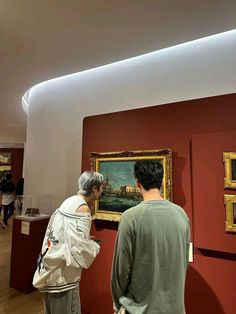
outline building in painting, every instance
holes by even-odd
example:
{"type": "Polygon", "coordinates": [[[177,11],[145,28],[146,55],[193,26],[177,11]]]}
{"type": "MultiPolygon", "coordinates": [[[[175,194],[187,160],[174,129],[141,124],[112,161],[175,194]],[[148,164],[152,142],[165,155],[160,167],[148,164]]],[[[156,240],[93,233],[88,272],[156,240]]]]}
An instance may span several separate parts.
{"type": "Polygon", "coordinates": [[[125,185],[120,187],[121,193],[122,196],[131,197],[135,196],[136,197],[140,195],[140,193],[139,189],[135,186],[127,185],[125,185]]]}

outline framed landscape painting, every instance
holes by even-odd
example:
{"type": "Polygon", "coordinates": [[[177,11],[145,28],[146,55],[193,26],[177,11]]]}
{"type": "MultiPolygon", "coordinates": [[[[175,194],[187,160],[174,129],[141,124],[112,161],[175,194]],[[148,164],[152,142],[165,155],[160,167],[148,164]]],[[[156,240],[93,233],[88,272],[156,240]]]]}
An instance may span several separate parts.
{"type": "Polygon", "coordinates": [[[225,173],[224,184],[225,188],[234,189],[236,189],[236,153],[234,152],[224,152],[223,154],[223,158],[225,169],[225,173]]]}
{"type": "Polygon", "coordinates": [[[163,184],[161,189],[161,193],[164,198],[171,200],[171,196],[172,188],[171,184],[172,178],[172,155],[170,149],[159,149],[161,150],[139,151],[109,152],[110,153],[90,153],[90,157],[92,168],[95,171],[102,173],[104,177],[104,184],[103,193],[100,199],[95,202],[95,210],[94,219],[98,219],[114,221],[119,221],[122,213],[129,208],[137,205],[142,201],[142,197],[137,187],[133,172],[134,172],[134,165],[137,160],[144,159],[156,159],[162,163],[164,170],[163,184]]]}

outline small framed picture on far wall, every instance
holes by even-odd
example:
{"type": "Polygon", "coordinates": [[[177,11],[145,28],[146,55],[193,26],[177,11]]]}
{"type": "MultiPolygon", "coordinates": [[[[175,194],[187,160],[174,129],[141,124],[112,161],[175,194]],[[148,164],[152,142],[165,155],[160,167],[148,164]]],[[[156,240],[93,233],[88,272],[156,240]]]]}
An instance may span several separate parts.
{"type": "Polygon", "coordinates": [[[236,195],[224,195],[224,201],[226,208],[226,231],[229,232],[236,232],[236,195]]]}
{"type": "Polygon", "coordinates": [[[223,155],[223,159],[225,170],[224,187],[230,189],[236,189],[236,153],[234,152],[224,152],[223,155]]]}
{"type": "Polygon", "coordinates": [[[0,152],[0,165],[10,165],[11,163],[12,157],[12,153],[10,152],[0,152]]]}
{"type": "Polygon", "coordinates": [[[9,165],[0,165],[0,182],[3,178],[4,180],[6,176],[8,173],[11,173],[11,166],[9,165]]]}
{"type": "Polygon", "coordinates": [[[12,154],[11,152],[0,152],[0,180],[5,179],[6,174],[10,173],[11,171],[12,154]]]}

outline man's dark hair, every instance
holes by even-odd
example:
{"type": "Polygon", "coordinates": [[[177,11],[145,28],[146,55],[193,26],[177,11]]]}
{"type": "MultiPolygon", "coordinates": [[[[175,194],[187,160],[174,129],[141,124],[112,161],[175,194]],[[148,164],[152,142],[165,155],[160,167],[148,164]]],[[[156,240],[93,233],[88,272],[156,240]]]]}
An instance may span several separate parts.
{"type": "Polygon", "coordinates": [[[156,188],[160,190],[161,184],[162,186],[163,172],[163,167],[161,163],[158,160],[154,159],[143,159],[145,160],[140,160],[135,163],[134,168],[134,175],[136,179],[140,182],[144,189],[148,191],[149,190],[153,188],[156,188]]]}
{"type": "Polygon", "coordinates": [[[14,192],[15,190],[15,186],[13,182],[5,181],[5,182],[1,184],[0,189],[1,192],[3,193],[10,194],[14,192]]]}

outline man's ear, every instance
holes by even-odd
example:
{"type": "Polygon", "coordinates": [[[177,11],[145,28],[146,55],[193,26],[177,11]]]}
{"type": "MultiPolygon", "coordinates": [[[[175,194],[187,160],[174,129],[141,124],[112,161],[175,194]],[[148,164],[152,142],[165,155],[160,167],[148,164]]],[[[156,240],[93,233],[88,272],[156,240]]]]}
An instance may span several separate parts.
{"type": "Polygon", "coordinates": [[[97,186],[93,186],[92,189],[93,192],[97,191],[97,186]]]}
{"type": "Polygon", "coordinates": [[[140,182],[136,179],[136,184],[139,189],[141,188],[141,186],[140,182]]]}

